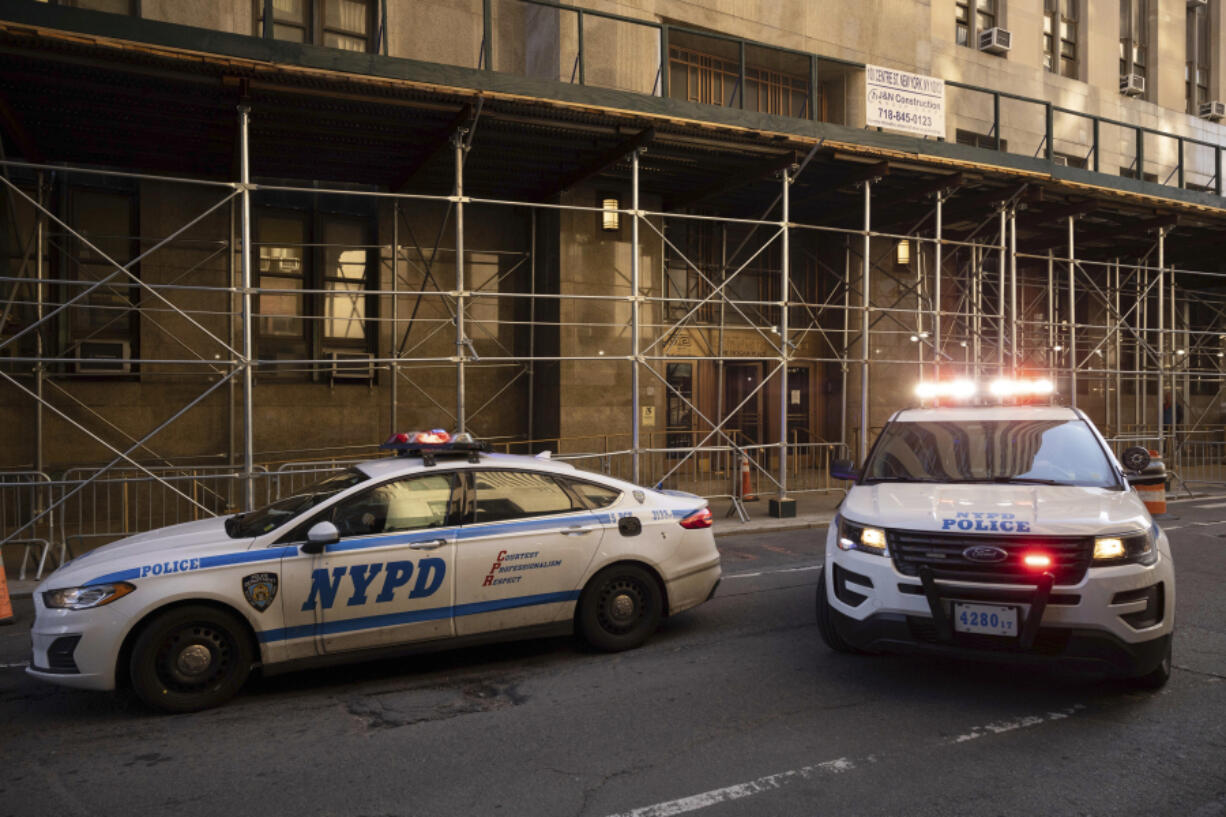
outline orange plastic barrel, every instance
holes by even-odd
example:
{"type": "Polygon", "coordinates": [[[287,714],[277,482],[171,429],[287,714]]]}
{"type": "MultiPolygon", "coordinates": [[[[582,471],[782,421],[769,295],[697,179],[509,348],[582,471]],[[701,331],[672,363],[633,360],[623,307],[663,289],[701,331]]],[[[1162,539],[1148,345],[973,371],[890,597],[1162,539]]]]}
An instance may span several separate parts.
{"type": "Polygon", "coordinates": [[[1165,466],[1157,451],[1150,450],[1151,462],[1142,472],[1140,476],[1132,478],[1130,482],[1136,489],[1151,514],[1165,514],[1167,509],[1165,484],[1166,480],[1165,466]]]}

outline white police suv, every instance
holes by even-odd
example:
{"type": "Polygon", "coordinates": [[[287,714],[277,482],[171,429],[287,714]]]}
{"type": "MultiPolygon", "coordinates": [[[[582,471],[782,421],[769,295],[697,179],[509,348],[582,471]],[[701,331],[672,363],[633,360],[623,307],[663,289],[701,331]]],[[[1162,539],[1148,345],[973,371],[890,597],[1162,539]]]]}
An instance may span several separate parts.
{"type": "Polygon", "coordinates": [[[481,443],[430,432],[396,436],[385,445],[402,455],[359,464],[254,512],[182,524],[133,536],[86,553],[54,572],[36,589],[31,675],[54,683],[100,690],[129,684],[144,701],[168,712],[197,710],[221,703],[238,691],[255,665],[274,671],[426,644],[455,646],[487,640],[577,631],[596,648],[613,651],[637,647],[655,630],[662,617],[696,606],[712,596],[722,574],[705,499],[679,492],[650,490],[545,458],[488,454],[481,443]]]}
{"type": "Polygon", "coordinates": [[[829,648],[846,652],[917,652],[1026,661],[1051,659],[1131,679],[1148,688],[1159,688],[1169,678],[1175,602],[1174,572],[1168,538],[1156,525],[1129,479],[1148,466],[1149,453],[1139,448],[1124,452],[1124,470],[1093,423],[1079,409],[1018,403],[1025,392],[1051,393],[1050,381],[1000,381],[992,386],[1010,405],[965,405],[977,389],[970,381],[926,385],[924,394],[942,405],[899,411],[889,419],[859,471],[846,461],[835,464],[836,477],[855,480],[829,529],[817,597],[818,629],[829,648]]]}

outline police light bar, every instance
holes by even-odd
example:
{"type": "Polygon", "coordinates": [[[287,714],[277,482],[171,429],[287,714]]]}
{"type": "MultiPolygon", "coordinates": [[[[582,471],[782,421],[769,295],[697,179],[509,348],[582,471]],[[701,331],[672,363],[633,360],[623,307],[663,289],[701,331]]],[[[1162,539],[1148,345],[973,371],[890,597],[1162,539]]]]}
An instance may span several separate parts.
{"type": "Polygon", "coordinates": [[[960,400],[969,400],[977,395],[978,387],[974,381],[963,379],[958,379],[951,381],[927,381],[916,384],[915,393],[920,400],[929,400],[941,398],[960,400]]]}
{"type": "Polygon", "coordinates": [[[989,390],[992,395],[999,398],[1032,397],[1043,397],[1050,396],[1054,391],[1054,385],[1052,381],[1046,378],[1024,379],[1008,379],[1002,378],[994,381],[989,385],[989,390]]]}
{"type": "Polygon", "coordinates": [[[425,466],[434,466],[436,456],[457,455],[465,455],[470,462],[479,462],[479,453],[489,450],[488,444],[482,441],[475,441],[469,433],[460,433],[453,436],[443,429],[433,429],[428,431],[417,431],[394,434],[378,447],[382,450],[391,450],[396,452],[398,456],[421,456],[425,466]]]}

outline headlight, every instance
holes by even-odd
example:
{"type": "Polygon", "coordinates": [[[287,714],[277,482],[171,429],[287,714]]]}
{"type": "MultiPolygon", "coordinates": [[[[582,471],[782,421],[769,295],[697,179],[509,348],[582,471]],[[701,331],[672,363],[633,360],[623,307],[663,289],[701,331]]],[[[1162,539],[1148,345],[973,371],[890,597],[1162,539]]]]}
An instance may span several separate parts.
{"type": "Polygon", "coordinates": [[[43,593],[44,606],[53,609],[70,609],[77,610],[94,608],[108,604],[132,592],[136,587],[128,582],[110,583],[47,591],[43,593]]]}
{"type": "Polygon", "coordinates": [[[1093,555],[1093,566],[1101,566],[1134,563],[1145,565],[1153,564],[1157,559],[1155,539],[1151,531],[1096,537],[1093,555]]]}
{"type": "Polygon", "coordinates": [[[851,522],[845,519],[840,519],[840,528],[837,542],[841,550],[858,550],[883,556],[888,554],[886,532],[880,528],[866,526],[851,522]]]}

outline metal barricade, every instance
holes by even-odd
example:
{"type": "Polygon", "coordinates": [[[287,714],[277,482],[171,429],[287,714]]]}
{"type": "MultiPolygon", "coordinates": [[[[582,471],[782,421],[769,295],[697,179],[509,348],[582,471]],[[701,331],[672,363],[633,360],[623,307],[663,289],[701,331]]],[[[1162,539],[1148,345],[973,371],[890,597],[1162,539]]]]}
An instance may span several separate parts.
{"type": "MultiPolygon", "coordinates": [[[[48,559],[55,551],[56,513],[54,502],[55,485],[45,473],[34,471],[0,472],[0,546],[23,546],[17,580],[25,580],[29,566],[35,565],[35,578],[41,579],[48,559]]],[[[62,537],[59,541],[58,564],[62,564],[66,557],[62,537]]]]}

